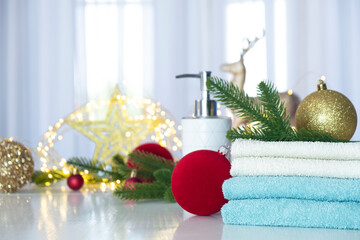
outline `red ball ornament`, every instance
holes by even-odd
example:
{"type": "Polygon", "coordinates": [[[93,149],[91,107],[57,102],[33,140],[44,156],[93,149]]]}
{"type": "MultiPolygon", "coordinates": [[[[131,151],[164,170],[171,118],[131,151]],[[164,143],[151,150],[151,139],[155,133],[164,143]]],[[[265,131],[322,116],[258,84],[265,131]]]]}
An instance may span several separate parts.
{"type": "Polygon", "coordinates": [[[135,177],[130,177],[132,178],[127,179],[124,184],[124,189],[134,189],[135,187],[135,185],[134,184],[142,182],[137,178],[135,177]]]}
{"type": "Polygon", "coordinates": [[[224,197],[222,191],[222,185],[225,180],[231,177],[230,174],[230,170],[231,164],[225,156],[217,152],[209,150],[199,150],[190,153],[183,157],[176,166],[173,172],[171,182],[172,191],[175,198],[179,205],[185,210],[193,214],[200,215],[210,215],[220,211],[221,207],[228,201],[224,197]]]}
{"type": "MultiPolygon", "coordinates": [[[[172,156],[170,152],[165,148],[156,143],[148,143],[137,146],[133,151],[139,151],[153,154],[164,158],[168,160],[173,162],[174,161],[172,156]]],[[[128,168],[132,169],[134,168],[138,169],[138,167],[133,161],[131,158],[129,158],[126,164],[128,168]]]]}
{"type": "Polygon", "coordinates": [[[84,184],[84,180],[82,176],[80,174],[77,174],[69,176],[67,180],[67,184],[70,189],[75,190],[75,191],[80,189],[83,185],[84,184]]]}

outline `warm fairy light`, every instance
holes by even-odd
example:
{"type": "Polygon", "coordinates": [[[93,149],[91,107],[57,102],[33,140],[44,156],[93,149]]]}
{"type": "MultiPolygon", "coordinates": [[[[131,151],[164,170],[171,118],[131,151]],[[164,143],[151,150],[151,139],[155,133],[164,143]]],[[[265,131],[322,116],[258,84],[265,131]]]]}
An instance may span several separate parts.
{"type": "Polygon", "coordinates": [[[45,182],[45,186],[50,186],[52,184],[49,182],[45,182]]]}
{"type": "Polygon", "coordinates": [[[324,75],[323,74],[320,78],[320,80],[325,81],[325,79],[326,79],[324,75]]]}
{"type": "MultiPolygon", "coordinates": [[[[108,100],[89,102],[79,109],[78,109],[64,118],[60,118],[53,126],[49,126],[47,131],[43,134],[43,139],[39,141],[36,150],[41,163],[40,170],[47,173],[50,169],[54,169],[58,167],[65,175],[70,175],[70,170],[66,164],[66,159],[56,152],[56,143],[63,140],[65,134],[68,130],[71,122],[93,121],[97,120],[97,113],[105,113],[111,104],[117,104],[119,113],[122,115],[122,121],[131,123],[133,121],[137,122],[134,128],[127,128],[124,130],[120,124],[120,130],[123,130],[123,134],[117,134],[126,138],[128,142],[125,146],[129,145],[129,149],[124,149],[122,154],[127,155],[133,147],[131,145],[137,145],[139,141],[153,141],[157,142],[162,146],[170,149],[175,152],[181,151],[182,144],[180,139],[177,135],[177,131],[183,128],[174,121],[174,117],[162,107],[160,103],[141,97],[130,97],[124,96],[120,93],[114,95],[108,100]],[[149,132],[145,140],[141,140],[139,135],[141,135],[142,131],[135,129],[142,124],[151,124],[152,130],[144,130],[149,132]],[[135,137],[139,140],[134,140],[135,137]]],[[[84,170],[82,174],[89,175],[89,170],[84,170]]],[[[121,181],[117,179],[116,184],[121,184],[121,181]]],[[[114,184],[109,184],[110,188],[114,187],[115,181],[114,184]]],[[[115,138],[118,135],[114,134],[115,138]]]]}
{"type": "Polygon", "coordinates": [[[293,90],[291,89],[288,90],[288,95],[292,95],[293,94],[293,90]]]}
{"type": "Polygon", "coordinates": [[[120,180],[116,180],[116,183],[119,184],[122,182],[120,180]]]}
{"type": "Polygon", "coordinates": [[[48,176],[49,179],[52,179],[53,177],[53,175],[49,173],[48,176]]]}

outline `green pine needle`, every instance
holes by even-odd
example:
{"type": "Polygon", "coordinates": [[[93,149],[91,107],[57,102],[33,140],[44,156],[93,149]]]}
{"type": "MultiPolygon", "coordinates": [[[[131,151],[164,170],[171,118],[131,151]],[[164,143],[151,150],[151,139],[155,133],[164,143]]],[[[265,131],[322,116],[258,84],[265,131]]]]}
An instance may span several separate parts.
{"type": "Polygon", "coordinates": [[[131,188],[119,187],[115,189],[114,194],[116,196],[123,200],[132,200],[153,199],[163,199],[164,197],[165,192],[168,188],[169,187],[165,184],[160,182],[156,182],[152,183],[140,183],[134,184],[134,188],[131,188]]]}
{"type": "Polygon", "coordinates": [[[151,153],[140,151],[135,151],[129,154],[129,158],[131,158],[135,165],[137,165],[139,169],[150,172],[153,172],[159,169],[165,168],[170,170],[174,168],[174,162],[168,160],[162,157],[155,155],[151,153]]]}
{"type": "Polygon", "coordinates": [[[227,107],[231,109],[237,116],[242,118],[246,121],[251,122],[252,126],[239,127],[232,129],[227,132],[227,138],[232,141],[240,138],[267,141],[312,141],[335,142],[348,142],[344,140],[335,139],[326,134],[321,133],[304,129],[295,130],[291,127],[290,118],[286,113],[285,102],[281,102],[279,94],[274,85],[268,82],[261,82],[258,86],[258,98],[261,103],[257,103],[251,98],[233,84],[219,78],[213,77],[208,79],[207,84],[208,90],[227,107]]]}
{"type": "Polygon", "coordinates": [[[65,178],[67,178],[66,177],[61,170],[50,170],[49,172],[35,171],[32,176],[31,182],[32,182],[39,186],[47,186],[47,184],[51,184],[50,185],[56,182],[65,178]]]}
{"type": "Polygon", "coordinates": [[[125,165],[124,157],[119,154],[117,154],[113,156],[112,159],[112,165],[114,166],[118,166],[125,165]]]}
{"type": "Polygon", "coordinates": [[[163,183],[167,184],[171,184],[171,181],[172,171],[168,169],[158,169],[160,170],[156,170],[153,174],[156,180],[163,183]]]}
{"type": "Polygon", "coordinates": [[[291,126],[290,120],[290,116],[287,115],[286,110],[284,103],[280,101],[280,96],[278,92],[272,83],[260,82],[258,86],[258,94],[260,101],[261,101],[265,111],[267,113],[267,117],[274,125],[278,131],[285,132],[289,134],[295,134],[291,126]]]}
{"type": "Polygon", "coordinates": [[[170,185],[165,192],[163,197],[165,197],[163,198],[169,202],[176,202],[176,201],[173,195],[172,190],[170,185]]]}
{"type": "Polygon", "coordinates": [[[104,173],[106,177],[110,179],[111,180],[123,180],[127,178],[123,175],[117,172],[113,171],[105,170],[105,165],[101,164],[96,165],[89,160],[89,159],[78,157],[71,157],[66,163],[75,167],[79,170],[87,170],[92,174],[96,175],[100,173],[104,173]]]}
{"type": "Polygon", "coordinates": [[[207,84],[208,90],[217,98],[227,107],[231,109],[237,116],[242,118],[250,122],[258,122],[260,127],[273,129],[277,127],[273,125],[273,124],[267,117],[262,106],[257,103],[251,98],[243,91],[242,91],[232,83],[230,83],[220,78],[214,77],[208,78],[207,84]]]}
{"type": "Polygon", "coordinates": [[[310,131],[303,128],[295,131],[296,135],[296,137],[294,141],[311,141],[330,142],[349,142],[348,140],[338,139],[336,139],[326,134],[324,134],[314,131],[310,131]]]}

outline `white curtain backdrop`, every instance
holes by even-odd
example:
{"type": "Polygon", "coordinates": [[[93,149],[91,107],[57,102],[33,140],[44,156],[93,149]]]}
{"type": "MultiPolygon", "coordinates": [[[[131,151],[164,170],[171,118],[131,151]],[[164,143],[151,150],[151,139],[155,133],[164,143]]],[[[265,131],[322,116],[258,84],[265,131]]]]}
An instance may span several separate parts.
{"type": "MultiPolygon", "coordinates": [[[[45,0],[0,0],[0,136],[7,137],[13,136],[25,139],[36,146],[38,140],[48,127],[87,101],[87,95],[85,48],[86,40],[83,29],[84,11],[76,1],[70,0],[49,1],[45,0]]],[[[269,79],[276,82],[281,74],[286,76],[285,88],[291,88],[303,98],[316,89],[317,80],[322,74],[327,77],[328,88],[341,92],[350,98],[360,115],[360,86],[358,70],[360,63],[360,0],[295,0],[291,1],[277,0],[265,0],[267,74],[269,79]],[[283,62],[276,61],[279,50],[277,32],[277,16],[279,4],[284,7],[285,15],[284,55],[283,62]]],[[[144,93],[162,103],[179,121],[181,117],[192,115],[193,107],[193,100],[199,97],[199,82],[195,79],[175,79],[175,75],[185,73],[196,73],[202,70],[211,70],[215,76],[229,76],[219,70],[221,65],[227,62],[225,54],[226,42],[225,10],[227,4],[235,2],[248,2],[244,0],[197,0],[154,0],[146,2],[152,6],[153,12],[150,16],[153,30],[152,49],[152,70],[147,71],[148,79],[143,85],[144,93]]],[[[88,151],[89,147],[77,145],[77,140],[73,136],[66,139],[65,155],[70,156],[88,151]]],[[[359,129],[354,139],[359,139],[359,129]]],[[[114,2],[125,3],[120,0],[114,2]]]]}
{"type": "MultiPolygon", "coordinates": [[[[305,1],[297,0],[299,1],[287,1],[287,38],[288,86],[303,97],[316,90],[316,82],[320,75],[326,75],[328,89],[332,89],[340,92],[346,95],[353,103],[357,111],[359,120],[360,112],[360,83],[359,78],[360,56],[360,1],[354,0],[343,1],[339,0],[319,0],[313,1],[309,0],[305,1]]],[[[358,127],[353,139],[360,139],[360,123],[358,119],[358,127]]]]}
{"type": "MultiPolygon", "coordinates": [[[[0,0],[0,117],[0,136],[5,137],[13,136],[26,141],[30,143],[31,147],[36,147],[38,141],[43,133],[60,118],[70,113],[74,108],[74,63],[73,59],[74,45],[74,21],[72,0],[51,1],[41,0],[24,1],[20,0],[0,0]]],[[[72,152],[73,139],[69,137],[68,147],[72,152]]]]}

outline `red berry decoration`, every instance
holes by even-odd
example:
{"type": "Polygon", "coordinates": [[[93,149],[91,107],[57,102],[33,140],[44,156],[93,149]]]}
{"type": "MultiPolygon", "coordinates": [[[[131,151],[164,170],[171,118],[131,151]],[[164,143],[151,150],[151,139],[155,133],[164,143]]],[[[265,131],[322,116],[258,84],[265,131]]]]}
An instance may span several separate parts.
{"type": "MultiPolygon", "coordinates": [[[[173,162],[174,160],[170,152],[165,148],[156,143],[147,143],[138,146],[132,151],[139,151],[153,154],[164,158],[168,160],[173,162]]],[[[128,168],[132,169],[134,168],[138,169],[138,168],[131,158],[129,158],[126,164],[128,168]]]]}
{"type": "Polygon", "coordinates": [[[83,185],[84,184],[84,180],[82,176],[80,174],[77,174],[69,176],[67,180],[67,184],[70,189],[75,190],[75,191],[80,189],[83,185]]]}
{"type": "Polygon", "coordinates": [[[185,210],[193,214],[200,215],[210,215],[220,211],[221,207],[228,201],[224,197],[222,191],[222,185],[225,180],[231,177],[230,174],[230,162],[220,153],[209,150],[199,150],[190,153],[183,157],[175,167],[172,175],[171,184],[173,195],[180,206],[185,210]]]}
{"type": "Polygon", "coordinates": [[[137,178],[135,177],[130,177],[132,178],[127,179],[124,184],[124,189],[128,190],[135,189],[135,185],[134,184],[142,182],[137,178]]]}

